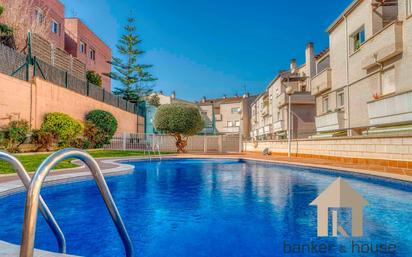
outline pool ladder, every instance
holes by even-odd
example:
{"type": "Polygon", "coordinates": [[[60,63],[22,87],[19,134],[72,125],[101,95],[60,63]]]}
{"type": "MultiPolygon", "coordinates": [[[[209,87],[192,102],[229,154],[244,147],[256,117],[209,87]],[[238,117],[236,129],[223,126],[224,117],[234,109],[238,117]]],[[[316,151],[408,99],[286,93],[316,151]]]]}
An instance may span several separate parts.
{"type": "MultiPolygon", "coordinates": [[[[58,248],[60,253],[66,253],[66,241],[61,229],[55,219],[47,205],[41,196],[39,196],[39,203],[40,201],[39,209],[56,238],[58,243],[58,248]]],[[[28,189],[30,186],[31,179],[26,171],[24,167],[17,158],[6,152],[0,151],[0,159],[7,162],[12,165],[12,166],[17,173],[25,188],[28,189]]]]}
{"type": "Polygon", "coordinates": [[[0,156],[3,159],[10,162],[16,170],[27,189],[27,194],[25,206],[22,241],[20,251],[20,257],[33,257],[36,226],[37,220],[37,210],[39,208],[58,240],[59,244],[59,251],[65,254],[66,248],[66,242],[62,232],[50,211],[40,195],[41,188],[47,176],[53,167],[62,161],[71,158],[79,159],[84,162],[91,171],[109,212],[123,243],[125,250],[126,257],[133,257],[134,253],[133,246],[120,214],[110,192],[100,168],[95,160],[87,153],[81,150],[68,148],[58,151],[54,153],[44,160],[38,168],[30,183],[30,178],[19,161],[11,155],[2,152],[0,156]]]}
{"type": "Polygon", "coordinates": [[[152,145],[151,147],[150,143],[146,142],[144,146],[144,156],[148,156],[150,161],[152,160],[152,156],[151,151],[155,157],[156,153],[159,159],[160,160],[162,160],[160,149],[160,144],[158,143],[154,143],[153,147],[152,145]]]}

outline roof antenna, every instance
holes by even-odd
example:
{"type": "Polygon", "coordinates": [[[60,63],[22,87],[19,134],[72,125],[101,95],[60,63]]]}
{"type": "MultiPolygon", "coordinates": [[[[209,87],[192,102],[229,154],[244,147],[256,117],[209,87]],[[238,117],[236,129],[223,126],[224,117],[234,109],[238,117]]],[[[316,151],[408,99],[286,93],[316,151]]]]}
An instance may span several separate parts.
{"type": "Polygon", "coordinates": [[[74,8],[72,9],[71,9],[70,13],[71,11],[71,15],[73,18],[77,17],[77,13],[74,8]]]}

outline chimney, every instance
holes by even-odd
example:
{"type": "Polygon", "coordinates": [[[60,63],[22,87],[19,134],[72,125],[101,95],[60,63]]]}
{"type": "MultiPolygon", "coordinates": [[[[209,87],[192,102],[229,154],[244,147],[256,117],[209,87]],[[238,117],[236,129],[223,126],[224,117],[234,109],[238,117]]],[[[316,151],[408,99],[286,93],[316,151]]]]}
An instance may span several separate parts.
{"type": "Polygon", "coordinates": [[[291,72],[294,71],[296,72],[297,67],[297,63],[296,59],[292,59],[290,65],[290,70],[291,72]]]}
{"type": "Polygon", "coordinates": [[[311,78],[315,76],[316,74],[316,66],[314,50],[314,44],[311,42],[310,41],[307,45],[305,54],[306,68],[306,72],[307,76],[311,77],[311,78]]]}
{"type": "Polygon", "coordinates": [[[225,95],[223,95],[223,99],[227,99],[227,96],[225,95]]]}
{"type": "Polygon", "coordinates": [[[250,96],[249,92],[246,92],[243,96],[244,99],[251,97],[250,96]]]}
{"type": "Polygon", "coordinates": [[[205,103],[206,101],[206,97],[204,95],[201,100],[201,103],[205,103]]]}
{"type": "Polygon", "coordinates": [[[176,98],[176,92],[174,91],[172,91],[171,98],[173,100],[177,99],[176,98]]]}

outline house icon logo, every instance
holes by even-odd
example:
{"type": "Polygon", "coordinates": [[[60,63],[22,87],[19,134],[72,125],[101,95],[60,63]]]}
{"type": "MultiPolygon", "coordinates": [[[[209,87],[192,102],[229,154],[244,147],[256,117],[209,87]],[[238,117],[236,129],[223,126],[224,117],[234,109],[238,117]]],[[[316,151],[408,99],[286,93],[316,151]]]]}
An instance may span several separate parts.
{"type": "Polygon", "coordinates": [[[317,233],[319,237],[325,237],[329,236],[328,226],[329,228],[329,209],[332,213],[332,236],[337,238],[338,232],[347,238],[350,234],[338,223],[338,209],[351,209],[351,215],[352,219],[351,224],[351,235],[354,237],[359,237],[363,235],[363,207],[369,203],[345,181],[341,178],[339,178],[335,181],[313,201],[309,204],[317,207],[317,233]]]}

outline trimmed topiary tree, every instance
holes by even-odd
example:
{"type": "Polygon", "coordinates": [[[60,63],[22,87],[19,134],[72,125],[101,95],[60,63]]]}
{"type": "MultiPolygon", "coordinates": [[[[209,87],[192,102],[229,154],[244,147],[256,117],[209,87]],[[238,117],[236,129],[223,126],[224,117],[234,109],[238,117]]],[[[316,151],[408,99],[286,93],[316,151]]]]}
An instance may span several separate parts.
{"type": "Polygon", "coordinates": [[[102,148],[105,144],[109,144],[117,129],[118,125],[117,121],[113,114],[109,112],[101,110],[95,110],[90,112],[86,116],[86,120],[88,124],[86,126],[85,136],[89,139],[90,146],[96,148],[102,148]]]}
{"type": "Polygon", "coordinates": [[[56,137],[58,141],[58,145],[61,147],[66,147],[71,146],[72,143],[80,136],[83,129],[83,124],[66,114],[57,112],[53,113],[46,114],[41,127],[41,131],[52,133],[56,137]]]}
{"type": "Polygon", "coordinates": [[[204,122],[202,118],[198,108],[194,106],[186,104],[167,104],[159,107],[155,115],[153,124],[156,129],[161,132],[168,134],[172,136],[176,139],[176,147],[178,153],[184,153],[187,143],[188,137],[195,135],[201,131],[204,127],[204,122]]]}

